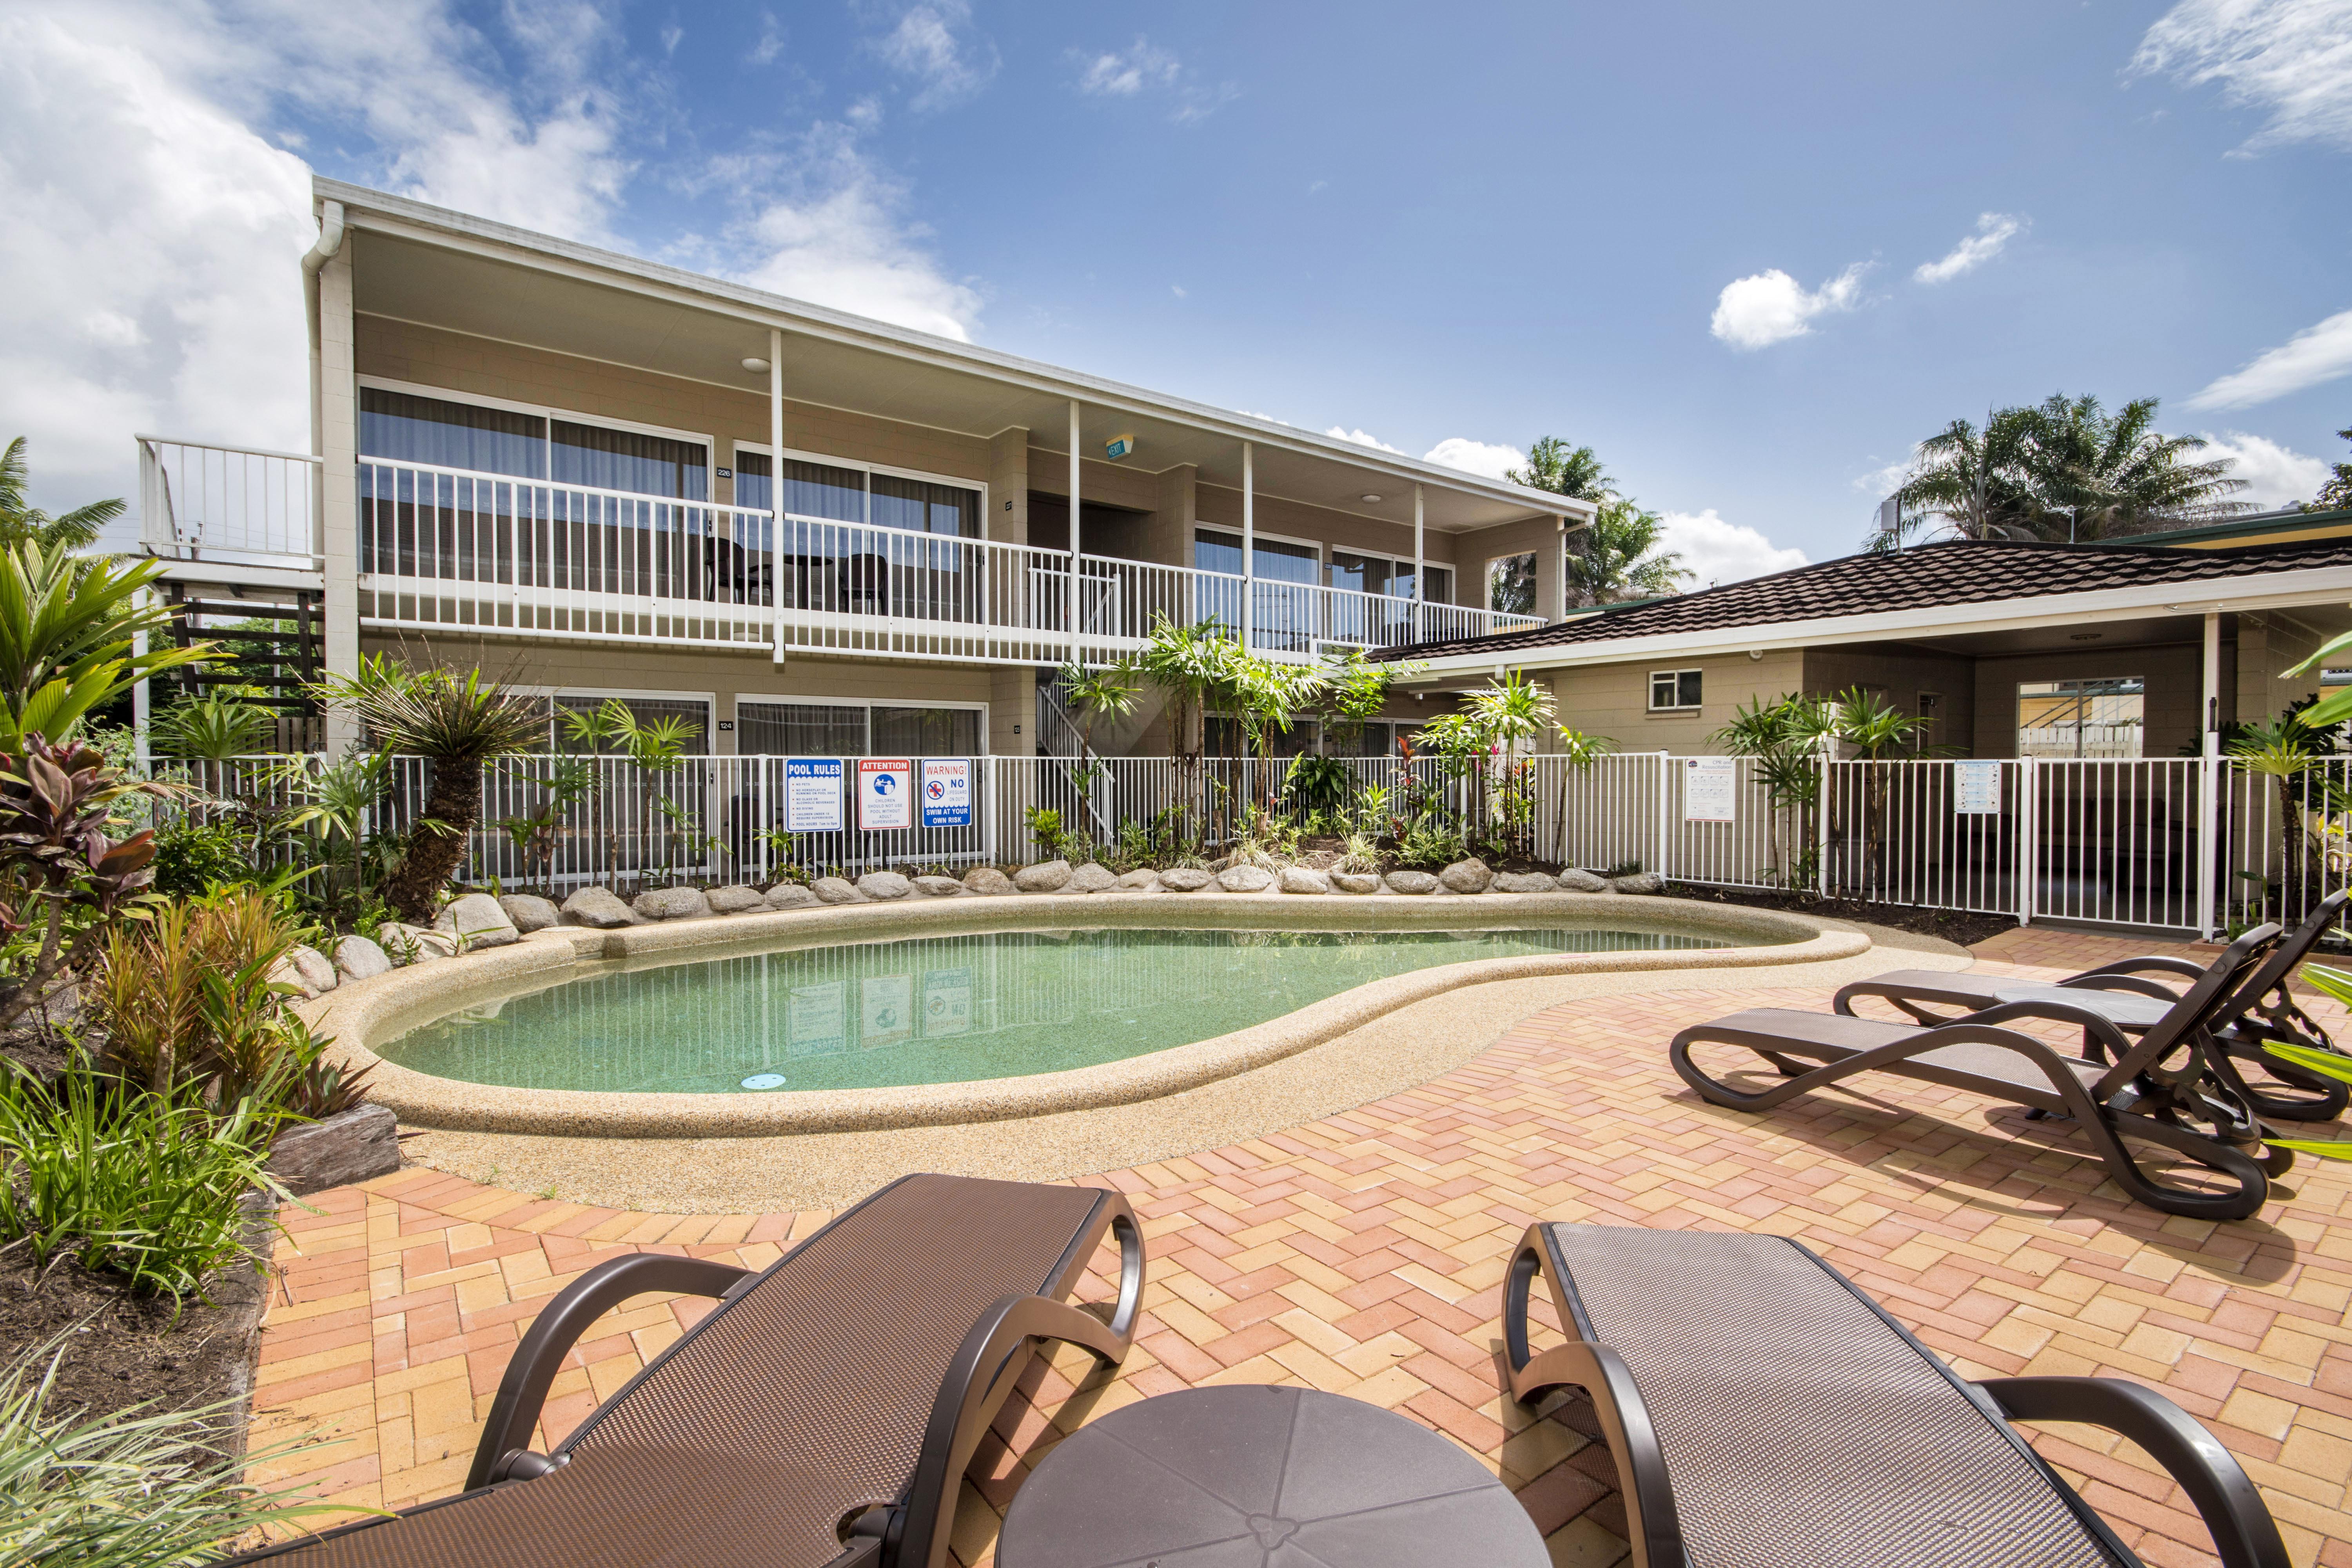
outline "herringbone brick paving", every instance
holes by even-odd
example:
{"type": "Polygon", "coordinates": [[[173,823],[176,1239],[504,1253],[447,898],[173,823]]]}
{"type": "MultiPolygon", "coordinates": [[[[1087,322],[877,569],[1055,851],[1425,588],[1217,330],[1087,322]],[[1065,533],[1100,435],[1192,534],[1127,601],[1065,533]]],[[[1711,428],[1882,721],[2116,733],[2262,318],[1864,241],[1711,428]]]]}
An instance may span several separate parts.
{"type": "MultiPolygon", "coordinates": [[[[2258,1219],[2217,1226],[2127,1205],[2063,1131],[1965,1094],[1883,1079],[1753,1118],[1704,1105],[1670,1073],[1663,1047],[1679,1026],[1745,1005],[1826,1006],[1823,991],[1653,992],[1563,1005],[1524,1021],[1480,1058],[1417,1089],[1263,1140],[1089,1178],[1130,1194],[1151,1247],[1150,1283],[1137,1351],[1113,1379],[1071,1351],[1034,1370],[967,1483],[954,1541],[961,1563],[989,1563],[995,1527],[1021,1477],[1067,1429],[1139,1396],[1217,1382],[1292,1382],[1395,1407],[1451,1436],[1509,1480],[1563,1564],[1611,1564],[1626,1553],[1613,1468],[1580,1404],[1560,1402],[1535,1417],[1500,1392],[1498,1297],[1510,1246],[1534,1217],[1794,1234],[1824,1254],[1968,1376],[2033,1372],[2120,1375],[2158,1385],[2217,1432],[2263,1487],[2299,1563],[2352,1568],[2352,1166],[2299,1166],[2258,1219]]],[[[507,1355],[541,1301],[595,1260],[653,1247],[761,1267],[826,1215],[656,1216],[537,1199],[414,1168],[289,1208],[257,1390],[256,1447],[299,1441],[256,1473],[360,1507],[396,1507],[456,1491],[507,1355]]],[[[2151,1461],[2094,1429],[2045,1426],[2032,1438],[2152,1565],[2215,1563],[2195,1511],[2151,1461]]],[[[567,1363],[547,1408],[545,1439],[557,1438],[690,1323],[702,1303],[647,1299],[611,1316],[567,1363]]],[[[2074,970],[2156,944],[2038,930],[2009,933],[1978,949],[1980,961],[2030,970],[2074,970]]]]}

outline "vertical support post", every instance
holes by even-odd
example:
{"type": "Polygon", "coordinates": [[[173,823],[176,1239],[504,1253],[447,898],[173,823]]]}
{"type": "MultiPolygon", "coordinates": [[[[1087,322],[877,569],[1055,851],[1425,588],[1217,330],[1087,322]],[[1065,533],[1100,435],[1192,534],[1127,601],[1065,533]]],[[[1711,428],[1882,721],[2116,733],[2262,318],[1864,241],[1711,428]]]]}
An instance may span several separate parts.
{"type": "Polygon", "coordinates": [[[1832,792],[1834,781],[1833,759],[1826,746],[1815,752],[1820,773],[1816,799],[1816,892],[1825,899],[1829,894],[1829,873],[1832,792]]]}
{"type": "Polygon", "coordinates": [[[1413,642],[1429,640],[1425,626],[1426,616],[1421,606],[1426,602],[1424,546],[1425,517],[1423,487],[1417,481],[1413,488],[1414,588],[1413,594],[1414,608],[1413,642]]]}
{"type": "MultiPolygon", "coordinates": [[[[347,241],[318,271],[320,353],[320,546],[323,572],[322,605],[324,674],[355,676],[360,659],[357,459],[358,416],[352,268],[356,239],[347,241]]],[[[329,710],[324,747],[331,756],[360,742],[358,726],[346,709],[329,710]]]]}
{"type": "Polygon", "coordinates": [[[1254,463],[1254,444],[1245,440],[1242,446],[1243,585],[1241,614],[1241,645],[1245,651],[1252,647],[1255,590],[1254,463]]]}
{"type": "Polygon", "coordinates": [[[2227,773],[2220,755],[2221,722],[2219,715],[2221,613],[2210,611],[2203,616],[2201,742],[2198,778],[2198,833],[2196,855],[2198,916],[2200,941],[2212,942],[2217,929],[2220,856],[2220,796],[2227,773]]]}
{"type": "Polygon", "coordinates": [[[2019,827],[2017,850],[2018,916],[2021,926],[2031,926],[2037,901],[2040,857],[2039,826],[2040,805],[2038,775],[2034,758],[2028,756],[2018,760],[2018,813],[2019,827]]]}
{"type": "Polygon", "coordinates": [[[770,531],[770,601],[772,663],[781,668],[785,658],[782,622],[782,585],[785,579],[782,493],[783,410],[782,357],[782,332],[772,328],[769,334],[770,531]]]}
{"type": "Polygon", "coordinates": [[[1081,463],[1080,404],[1074,398],[1069,405],[1068,546],[1069,569],[1066,622],[1069,642],[1067,657],[1072,665],[1079,664],[1077,599],[1079,587],[1078,561],[1081,545],[1081,463]]]}
{"type": "MultiPolygon", "coordinates": [[[[151,691],[149,679],[142,676],[133,686],[133,715],[136,757],[142,775],[150,772],[152,761],[150,729],[151,712],[151,691]]],[[[143,630],[134,633],[132,647],[133,658],[143,658],[150,649],[149,634],[143,630]]],[[[135,600],[142,610],[152,606],[155,598],[151,589],[141,589],[135,600]]]]}

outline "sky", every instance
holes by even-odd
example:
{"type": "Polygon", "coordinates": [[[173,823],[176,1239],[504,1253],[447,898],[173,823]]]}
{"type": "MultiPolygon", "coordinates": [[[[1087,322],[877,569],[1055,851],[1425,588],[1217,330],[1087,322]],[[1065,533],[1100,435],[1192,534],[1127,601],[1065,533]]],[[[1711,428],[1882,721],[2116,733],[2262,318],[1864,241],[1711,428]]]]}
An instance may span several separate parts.
{"type": "Polygon", "coordinates": [[[1547,434],[1595,447],[1622,490],[1660,513],[1703,584],[1851,552],[1919,442],[1955,418],[2057,394],[2161,398],[2160,428],[2211,441],[2265,506],[2306,500],[2346,453],[2352,382],[2352,0],[1808,5],[1199,4],[1161,9],[1034,0],[812,0],[794,5],[532,0],[9,0],[0,22],[0,436],[26,435],[39,505],[135,494],[133,431],[299,450],[309,445],[299,256],[315,235],[306,181],[313,171],[1131,383],[1493,473],[1547,434]]]}

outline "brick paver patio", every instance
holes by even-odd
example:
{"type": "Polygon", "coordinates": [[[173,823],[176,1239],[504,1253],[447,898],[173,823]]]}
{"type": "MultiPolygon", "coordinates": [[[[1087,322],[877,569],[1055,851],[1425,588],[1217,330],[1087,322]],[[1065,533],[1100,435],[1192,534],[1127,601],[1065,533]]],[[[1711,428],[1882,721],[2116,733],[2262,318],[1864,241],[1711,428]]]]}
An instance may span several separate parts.
{"type": "MultiPolygon", "coordinates": [[[[1021,1476],[1069,1428],[1139,1396],[1216,1382],[1286,1382],[1333,1390],[1402,1411],[1457,1440],[1511,1483],[1563,1564],[1608,1564],[1626,1553],[1613,1467],[1578,1402],[1530,1415],[1500,1393],[1498,1300],[1508,1250],[1532,1217],[1769,1231],[1805,1239],[1969,1376],[2028,1372],[2121,1375],[2159,1386],[2215,1430],[2263,1489],[2298,1563],[2352,1568],[2352,1165],[2301,1165],[2258,1219],[2222,1226],[2168,1217],[2125,1203],[2063,1132],[1971,1096],[1885,1079],[1753,1118],[1704,1105],[1665,1066],[1664,1044],[1683,1025],[1748,1005],[1827,1006],[1824,990],[1653,992],[1564,1005],[1528,1018],[1475,1062],[1409,1092],[1265,1139],[1087,1179],[1127,1192],[1146,1221],[1151,1278],[1138,1349],[1116,1378],[1073,1387],[1091,1363],[1068,1351],[1032,1373],[967,1484],[954,1543],[964,1564],[990,1562],[995,1526],[1021,1476]]],[[[825,1220],[824,1213],[687,1217],[617,1212],[541,1200],[414,1168],[289,1210],[257,1391],[256,1447],[301,1440],[261,1475],[362,1507],[395,1507],[456,1491],[508,1352],[545,1299],[591,1264],[618,1251],[656,1247],[760,1267],[825,1220]]],[[[2039,1426],[2032,1440],[2152,1565],[2214,1563],[2195,1511],[2149,1460],[2090,1428],[2039,1426]]],[[[557,1437],[681,1331],[701,1304],[648,1299],[610,1317],[557,1382],[546,1425],[557,1437]]],[[[2033,970],[2080,968],[2161,944],[2034,929],[1980,946],[1979,960],[2033,970]]]]}

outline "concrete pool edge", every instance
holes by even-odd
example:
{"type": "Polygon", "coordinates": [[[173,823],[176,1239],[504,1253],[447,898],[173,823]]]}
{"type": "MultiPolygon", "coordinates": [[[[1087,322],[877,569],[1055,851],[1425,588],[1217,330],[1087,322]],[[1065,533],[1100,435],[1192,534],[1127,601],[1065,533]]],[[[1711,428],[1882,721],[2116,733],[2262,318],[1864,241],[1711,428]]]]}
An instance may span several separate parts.
{"type": "Polygon", "coordinates": [[[412,1126],[465,1131],[616,1138],[762,1137],[964,1125],[1139,1103],[1249,1072],[1323,1044],[1414,1003],[1495,982],[1578,973],[1742,968],[1830,962],[1868,952],[1871,939],[1852,928],[1799,914],[1695,904],[1672,898],[1533,893],[1423,900],[1337,902],[1254,894],[1188,896],[1179,910],[1164,900],[1053,896],[876,905],[728,917],[602,931],[568,928],[537,933],[520,943],[347,984],[303,1006],[348,1066],[370,1070],[368,1095],[412,1126]],[[423,1075],[376,1056],[373,1045],[495,995],[643,963],[688,962],[826,939],[860,942],[950,928],[989,930],[1091,926],[1262,926],[1277,911],[1285,928],[1341,930],[1460,929],[1549,917],[1772,940],[1770,946],[1536,955],[1441,965],[1370,983],[1241,1031],[1112,1063],[1052,1073],[935,1085],[743,1096],[514,1089],[423,1075]]]}

